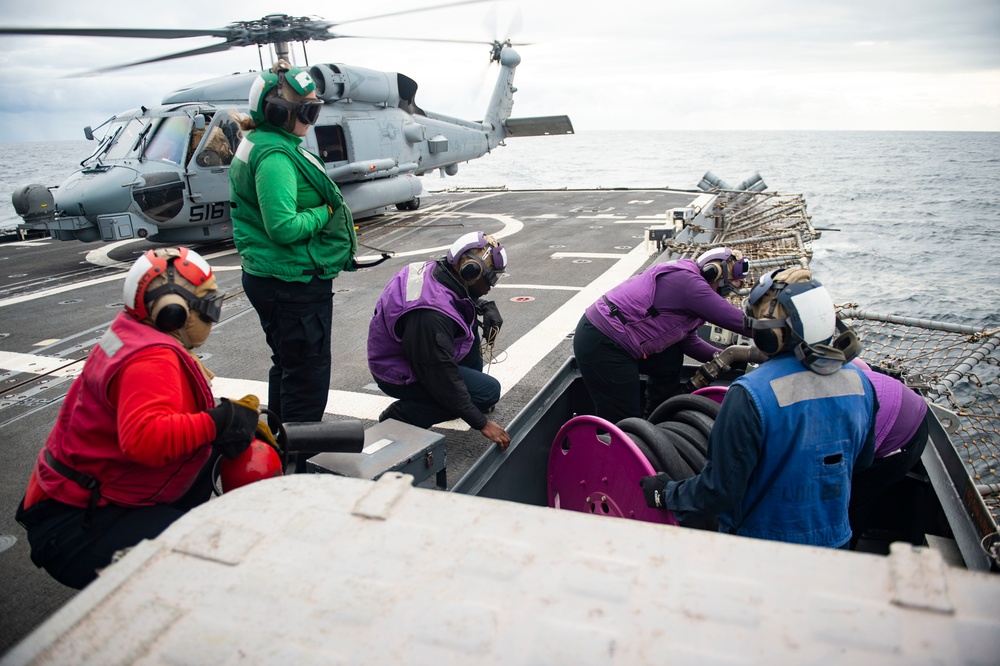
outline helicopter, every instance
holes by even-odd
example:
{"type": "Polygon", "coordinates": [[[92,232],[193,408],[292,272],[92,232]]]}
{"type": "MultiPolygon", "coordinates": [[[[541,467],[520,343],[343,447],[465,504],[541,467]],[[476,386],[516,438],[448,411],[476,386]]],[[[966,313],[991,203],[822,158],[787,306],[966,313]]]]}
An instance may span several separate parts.
{"type": "MultiPolygon", "coordinates": [[[[248,95],[258,72],[229,75],[188,85],[166,95],[157,106],[143,106],[114,115],[96,129],[105,128],[99,140],[90,125],[84,128],[85,137],[98,145],[80,164],[81,168],[56,187],[30,183],[12,193],[12,205],[24,222],[17,227],[23,233],[47,234],[55,240],[91,242],[137,239],[184,244],[225,240],[232,237],[228,168],[241,138],[240,117],[248,114],[248,95]]],[[[521,60],[511,40],[487,42],[412,38],[419,41],[490,44],[490,62],[501,67],[482,121],[468,121],[424,110],[416,103],[417,82],[406,75],[337,63],[306,65],[324,103],[302,146],[321,158],[329,177],[336,183],[356,220],[381,214],[392,206],[401,211],[415,211],[426,193],[419,176],[438,171],[443,175],[456,176],[459,163],[482,157],[510,137],[574,134],[568,115],[512,119],[514,73],[521,60]]],[[[30,28],[0,27],[0,34],[172,38],[206,36],[225,39],[223,43],[93,71],[89,74],[252,45],[273,47],[274,60],[289,60],[292,42],[302,43],[350,36],[331,31],[341,23],[274,13],[257,20],[236,22],[216,30],[30,28]]],[[[406,10],[350,22],[477,2],[468,0],[444,5],[406,10]]]]}

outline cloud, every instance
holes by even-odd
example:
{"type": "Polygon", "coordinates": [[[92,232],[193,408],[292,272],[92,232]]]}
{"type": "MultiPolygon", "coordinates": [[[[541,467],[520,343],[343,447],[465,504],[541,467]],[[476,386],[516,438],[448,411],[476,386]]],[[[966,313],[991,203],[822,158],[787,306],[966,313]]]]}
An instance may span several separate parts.
{"type": "MultiPolygon", "coordinates": [[[[350,19],[413,8],[409,1],[385,0],[377,6],[295,0],[281,3],[279,9],[293,16],[316,16],[345,23],[334,30],[346,34],[484,40],[507,36],[533,43],[520,49],[523,60],[516,79],[515,116],[568,113],[579,130],[630,128],[661,129],[955,129],[1000,130],[1000,4],[993,0],[829,0],[818,4],[789,0],[717,0],[711,4],[621,0],[599,12],[553,0],[491,2],[367,21],[350,19]]],[[[0,35],[0,142],[80,138],[82,125],[96,125],[124,109],[156,104],[166,93],[188,83],[226,73],[258,69],[260,58],[255,47],[153,64],[91,78],[62,78],[71,74],[215,44],[214,38],[164,40],[0,35]]],[[[343,62],[384,71],[401,71],[418,81],[421,106],[442,113],[475,120],[481,113],[496,70],[489,68],[487,46],[360,39],[342,39],[308,44],[309,62],[343,62]]],[[[138,6],[106,1],[37,0],[8,6],[1,21],[9,26],[219,28],[238,20],[253,20],[275,11],[273,0],[247,0],[239,5],[173,0],[168,13],[152,15],[138,6]]]]}

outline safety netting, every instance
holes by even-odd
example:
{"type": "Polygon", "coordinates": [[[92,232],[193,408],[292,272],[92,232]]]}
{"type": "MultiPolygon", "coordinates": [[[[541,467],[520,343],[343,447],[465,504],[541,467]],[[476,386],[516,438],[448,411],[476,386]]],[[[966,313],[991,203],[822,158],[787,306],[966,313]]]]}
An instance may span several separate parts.
{"type": "MultiPolygon", "coordinates": [[[[856,302],[837,305],[838,314],[855,332],[862,343],[866,361],[895,376],[928,398],[937,408],[935,412],[946,427],[952,443],[992,516],[994,534],[1000,515],[1000,330],[863,311],[856,302]]],[[[803,196],[763,192],[714,190],[718,197],[710,210],[704,211],[705,228],[689,224],[691,232],[666,241],[664,247],[674,253],[693,257],[711,248],[724,246],[739,250],[750,259],[750,286],[762,275],[781,267],[808,266],[813,254],[812,245],[821,234],[813,227],[803,196]]]]}

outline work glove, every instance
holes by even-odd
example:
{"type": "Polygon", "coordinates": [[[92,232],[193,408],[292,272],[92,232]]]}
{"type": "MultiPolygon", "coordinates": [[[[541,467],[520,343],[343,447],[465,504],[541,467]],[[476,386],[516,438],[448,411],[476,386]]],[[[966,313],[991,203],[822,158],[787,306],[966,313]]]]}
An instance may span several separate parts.
{"type": "Polygon", "coordinates": [[[213,448],[227,458],[234,459],[248,448],[260,423],[257,408],[259,401],[255,396],[249,395],[237,401],[233,401],[223,398],[218,406],[207,411],[214,421],[216,429],[216,436],[212,443],[213,448]]]}
{"type": "MultiPolygon", "coordinates": [[[[280,449],[272,432],[265,421],[259,421],[255,430],[254,437],[263,441],[268,444],[280,454],[280,449]]],[[[259,412],[259,398],[251,393],[238,400],[233,402],[255,410],[259,412]]]]}
{"type": "Polygon", "coordinates": [[[639,481],[647,504],[650,508],[665,509],[667,508],[664,501],[666,483],[671,480],[669,476],[661,472],[657,475],[644,477],[639,481]]]}
{"type": "Polygon", "coordinates": [[[484,339],[488,342],[493,342],[498,335],[503,324],[503,320],[494,301],[480,299],[477,303],[476,307],[477,311],[482,318],[482,329],[484,339]]]}
{"type": "Polygon", "coordinates": [[[259,421],[255,433],[256,438],[263,441],[272,447],[280,455],[281,452],[275,437],[265,421],[259,421]]]}

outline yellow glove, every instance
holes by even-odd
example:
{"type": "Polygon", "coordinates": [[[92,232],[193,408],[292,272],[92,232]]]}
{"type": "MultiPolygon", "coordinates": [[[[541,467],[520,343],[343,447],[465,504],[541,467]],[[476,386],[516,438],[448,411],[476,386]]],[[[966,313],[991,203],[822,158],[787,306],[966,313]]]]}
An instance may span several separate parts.
{"type": "Polygon", "coordinates": [[[258,397],[252,394],[249,394],[238,400],[232,400],[233,403],[239,404],[245,407],[259,412],[260,402],[258,397]]]}
{"type": "Polygon", "coordinates": [[[276,452],[280,454],[280,450],[275,438],[266,422],[264,421],[260,421],[255,432],[255,437],[269,444],[276,452]]]}
{"type": "MultiPolygon", "coordinates": [[[[265,421],[260,421],[257,425],[255,433],[255,437],[265,442],[274,448],[276,452],[280,453],[279,447],[273,434],[265,421]]],[[[240,399],[233,402],[258,411],[260,403],[259,398],[253,394],[249,394],[240,399]]]]}

